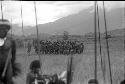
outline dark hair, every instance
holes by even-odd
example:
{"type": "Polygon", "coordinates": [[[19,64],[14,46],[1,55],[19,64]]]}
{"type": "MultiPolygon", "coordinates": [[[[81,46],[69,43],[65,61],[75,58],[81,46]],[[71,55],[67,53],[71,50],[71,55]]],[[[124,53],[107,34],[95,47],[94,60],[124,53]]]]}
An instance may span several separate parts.
{"type": "Polygon", "coordinates": [[[125,84],[125,78],[124,80],[119,83],[121,84],[125,84]]]}
{"type": "Polygon", "coordinates": [[[90,79],[88,82],[89,83],[87,84],[92,83],[98,84],[98,80],[94,79],[90,79]]]}
{"type": "Polygon", "coordinates": [[[54,78],[58,79],[58,75],[56,74],[54,74],[53,77],[54,78]]]}
{"type": "Polygon", "coordinates": [[[30,65],[30,69],[33,70],[37,68],[40,68],[40,61],[39,60],[35,60],[33,61],[32,61],[30,65]]]}

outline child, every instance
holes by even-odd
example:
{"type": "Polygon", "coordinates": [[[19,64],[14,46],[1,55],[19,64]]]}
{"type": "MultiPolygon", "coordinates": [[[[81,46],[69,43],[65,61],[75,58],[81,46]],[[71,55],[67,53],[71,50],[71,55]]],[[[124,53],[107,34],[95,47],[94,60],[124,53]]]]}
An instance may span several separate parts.
{"type": "Polygon", "coordinates": [[[36,84],[37,81],[37,84],[46,84],[46,81],[45,80],[40,73],[40,61],[38,60],[33,60],[35,61],[31,62],[30,67],[30,71],[27,75],[26,82],[26,84],[36,84]]]}

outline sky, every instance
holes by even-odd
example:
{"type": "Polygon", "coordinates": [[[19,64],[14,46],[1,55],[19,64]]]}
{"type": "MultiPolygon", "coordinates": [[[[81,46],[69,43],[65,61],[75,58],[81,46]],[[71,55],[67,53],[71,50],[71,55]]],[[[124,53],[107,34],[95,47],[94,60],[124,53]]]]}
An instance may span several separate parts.
{"type": "MultiPolygon", "coordinates": [[[[94,6],[94,1],[35,1],[36,3],[37,18],[38,24],[44,24],[49,22],[53,22],[63,17],[77,13],[92,6],[94,6]]],[[[36,25],[35,11],[34,6],[34,2],[32,1],[4,1],[2,2],[3,6],[3,14],[4,18],[8,19],[14,24],[19,24],[21,27],[22,21],[23,19],[23,21],[24,26],[32,26],[36,25]],[[21,16],[21,5],[22,7],[22,19],[21,16]]],[[[124,2],[122,1],[105,1],[105,6],[107,11],[109,11],[115,8],[123,7],[124,2]]],[[[98,1],[99,7],[102,8],[102,1],[98,1]]],[[[1,15],[1,11],[0,10],[0,15],[1,15]]],[[[89,11],[91,12],[95,11],[93,10],[94,11],[89,11]]],[[[1,16],[0,17],[1,19],[1,16]]]]}

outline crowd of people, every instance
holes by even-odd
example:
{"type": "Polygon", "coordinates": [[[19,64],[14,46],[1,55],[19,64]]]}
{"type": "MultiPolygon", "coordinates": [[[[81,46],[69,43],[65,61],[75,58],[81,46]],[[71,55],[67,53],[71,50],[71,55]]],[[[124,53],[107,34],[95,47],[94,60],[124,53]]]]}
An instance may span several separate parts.
{"type": "Polygon", "coordinates": [[[33,42],[36,53],[38,50],[39,49],[40,53],[45,54],[56,54],[56,55],[60,54],[61,56],[61,54],[65,55],[74,54],[79,54],[83,53],[84,47],[84,46],[83,42],[77,41],[69,41],[65,40],[59,41],[61,40],[53,41],[41,40],[40,43],[39,47],[38,47],[36,43],[38,43],[34,41],[34,44],[33,42]]]}

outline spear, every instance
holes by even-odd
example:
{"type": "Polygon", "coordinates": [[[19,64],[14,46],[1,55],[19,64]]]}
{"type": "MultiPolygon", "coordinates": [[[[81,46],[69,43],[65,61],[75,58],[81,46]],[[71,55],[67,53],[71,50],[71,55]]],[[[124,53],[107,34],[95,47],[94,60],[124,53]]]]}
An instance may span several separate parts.
{"type": "Polygon", "coordinates": [[[3,21],[3,11],[2,0],[1,2],[1,15],[3,21]]]}

